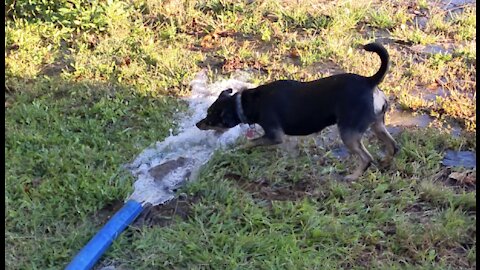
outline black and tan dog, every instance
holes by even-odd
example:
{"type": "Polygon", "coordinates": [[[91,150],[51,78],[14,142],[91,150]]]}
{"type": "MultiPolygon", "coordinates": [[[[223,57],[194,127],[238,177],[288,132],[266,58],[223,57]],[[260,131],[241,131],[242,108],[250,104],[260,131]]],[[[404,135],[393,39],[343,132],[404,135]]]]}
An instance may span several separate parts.
{"type": "Polygon", "coordinates": [[[224,131],[241,123],[252,124],[257,123],[265,130],[265,135],[252,141],[252,146],[281,144],[283,135],[290,135],[294,136],[307,135],[318,132],[330,125],[337,124],[342,140],[349,150],[360,157],[360,164],[352,174],[346,176],[346,180],[354,180],[361,176],[373,161],[372,157],[361,142],[362,136],[369,127],[385,146],[387,153],[381,164],[386,166],[392,159],[398,148],[396,143],[386,129],[384,123],[384,116],[388,106],[386,96],[376,87],[384,79],[389,63],[389,55],[384,47],[376,43],[371,43],[364,46],[364,50],[377,53],[381,60],[381,66],[377,73],[370,77],[349,73],[339,74],[309,82],[302,82],[291,80],[279,80],[247,90],[233,94],[231,89],[224,90],[217,99],[208,109],[206,117],[195,125],[202,130],[212,129],[219,131],[224,131]]]}

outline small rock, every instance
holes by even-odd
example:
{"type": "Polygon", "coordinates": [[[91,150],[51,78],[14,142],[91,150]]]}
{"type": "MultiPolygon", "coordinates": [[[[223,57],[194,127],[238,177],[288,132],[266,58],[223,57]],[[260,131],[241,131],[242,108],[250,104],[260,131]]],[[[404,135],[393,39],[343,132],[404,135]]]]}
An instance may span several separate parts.
{"type": "Polygon", "coordinates": [[[188,198],[188,194],[187,194],[183,192],[178,195],[178,200],[186,200],[188,198]]]}
{"type": "Polygon", "coordinates": [[[419,29],[424,30],[425,30],[427,26],[428,20],[426,17],[416,16],[414,19],[414,25],[416,25],[419,29]]]}

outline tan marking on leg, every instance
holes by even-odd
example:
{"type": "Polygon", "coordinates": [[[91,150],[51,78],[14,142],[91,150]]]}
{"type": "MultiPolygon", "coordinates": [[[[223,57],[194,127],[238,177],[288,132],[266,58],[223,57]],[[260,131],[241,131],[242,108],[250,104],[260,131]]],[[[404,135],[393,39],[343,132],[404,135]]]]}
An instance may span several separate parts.
{"type": "Polygon", "coordinates": [[[398,147],[396,142],[387,130],[384,124],[383,119],[380,119],[373,124],[372,124],[371,128],[374,133],[378,138],[385,146],[386,150],[386,156],[382,159],[381,164],[382,167],[388,166],[391,162],[394,156],[398,150],[398,147]]]}
{"type": "Polygon", "coordinates": [[[360,156],[360,163],[357,167],[352,174],[346,176],[344,180],[351,181],[358,179],[365,171],[370,165],[373,159],[370,154],[364,146],[361,140],[363,134],[351,132],[345,132],[341,134],[342,140],[351,153],[360,156]]]}

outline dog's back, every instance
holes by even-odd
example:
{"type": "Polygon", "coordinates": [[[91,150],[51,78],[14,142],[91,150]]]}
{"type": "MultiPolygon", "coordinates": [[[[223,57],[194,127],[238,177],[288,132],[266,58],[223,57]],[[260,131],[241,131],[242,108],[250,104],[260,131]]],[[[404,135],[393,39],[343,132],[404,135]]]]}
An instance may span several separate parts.
{"type": "Polygon", "coordinates": [[[287,135],[306,135],[317,132],[330,125],[337,124],[356,130],[365,130],[375,117],[373,94],[377,86],[383,79],[388,69],[389,57],[384,47],[376,43],[372,43],[364,46],[367,51],[377,52],[381,59],[381,67],[373,76],[368,77],[351,73],[338,74],[308,82],[301,82],[293,80],[278,80],[258,87],[252,90],[245,92],[244,96],[248,95],[247,100],[256,101],[255,109],[271,115],[272,121],[277,122],[287,135]]]}

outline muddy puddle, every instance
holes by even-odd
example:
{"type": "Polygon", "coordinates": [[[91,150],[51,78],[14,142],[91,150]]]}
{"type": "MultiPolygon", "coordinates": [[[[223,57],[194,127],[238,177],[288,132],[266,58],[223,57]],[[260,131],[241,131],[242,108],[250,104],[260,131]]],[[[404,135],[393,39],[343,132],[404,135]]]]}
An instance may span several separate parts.
{"type": "Polygon", "coordinates": [[[440,1],[443,5],[443,9],[447,10],[458,9],[462,8],[468,5],[476,5],[476,0],[442,0],[440,1]]]}
{"type": "Polygon", "coordinates": [[[411,92],[410,95],[415,96],[417,96],[425,101],[434,102],[439,98],[446,98],[451,95],[450,91],[442,87],[430,88],[426,87],[428,88],[423,87],[411,92]]]}
{"type": "Polygon", "coordinates": [[[453,44],[429,44],[427,45],[415,45],[410,47],[410,49],[414,52],[427,55],[442,54],[452,54],[454,50],[454,48],[453,44]]]}
{"type": "Polygon", "coordinates": [[[476,168],[476,153],[471,151],[459,151],[447,150],[442,161],[442,165],[449,167],[457,167],[472,168],[476,168]]]}
{"type": "Polygon", "coordinates": [[[428,114],[411,112],[400,110],[395,110],[388,113],[386,119],[386,125],[387,129],[393,136],[397,135],[407,128],[420,128],[435,127],[447,132],[454,137],[460,137],[464,132],[462,128],[459,123],[453,120],[440,120],[430,116],[428,114]]]}
{"type": "Polygon", "coordinates": [[[410,112],[398,110],[388,112],[386,122],[389,126],[412,127],[419,127],[424,128],[429,126],[429,125],[434,119],[428,115],[424,114],[414,114],[410,112]]]}

